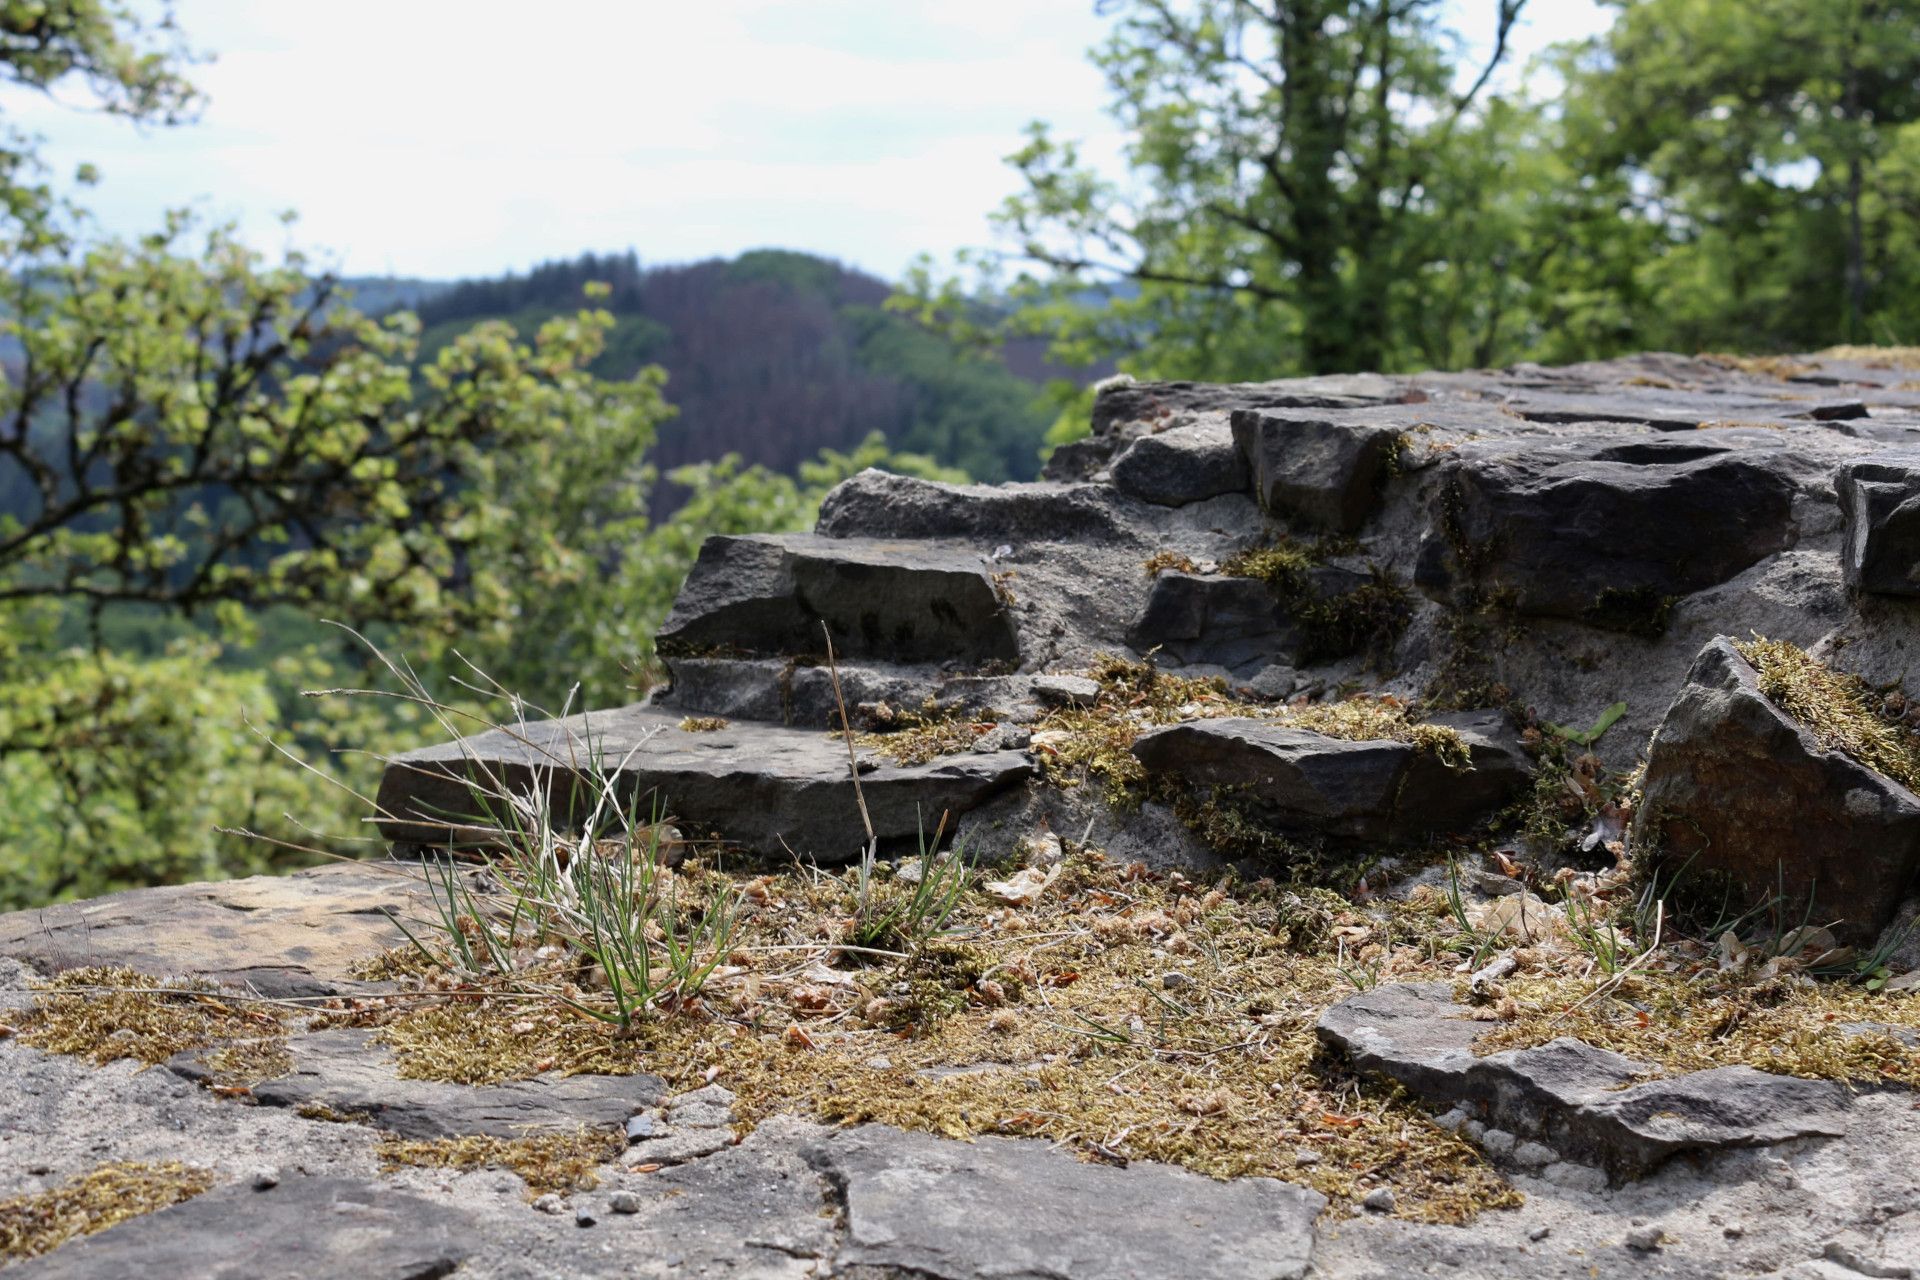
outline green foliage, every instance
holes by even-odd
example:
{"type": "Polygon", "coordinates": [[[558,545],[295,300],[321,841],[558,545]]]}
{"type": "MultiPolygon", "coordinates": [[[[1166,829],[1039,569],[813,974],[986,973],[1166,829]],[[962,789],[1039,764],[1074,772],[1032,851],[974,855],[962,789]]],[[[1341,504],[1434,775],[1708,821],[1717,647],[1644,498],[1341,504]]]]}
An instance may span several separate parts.
{"type": "MultiPolygon", "coordinates": [[[[1476,109],[1485,78],[1461,74],[1435,4],[1353,0],[1284,0],[1266,7],[1235,0],[1126,0],[1103,7],[1117,16],[1111,35],[1092,55],[1110,90],[1110,114],[1128,138],[1124,179],[1096,172],[1073,144],[1037,122],[1010,160],[1022,184],[995,217],[1005,248],[964,261],[1013,304],[1013,327],[1052,334],[1063,361],[1115,354],[1131,372],[1171,377],[1263,378],[1288,369],[1312,372],[1388,368],[1407,362],[1416,326],[1444,320],[1435,298],[1459,311],[1430,342],[1452,348],[1454,333],[1497,305],[1489,296],[1507,268],[1479,217],[1503,184],[1481,182],[1504,158],[1486,139],[1521,127],[1476,109]],[[1123,283],[1100,300],[1101,282],[1123,283]]],[[[924,266],[906,285],[924,318],[946,319],[965,335],[981,331],[963,288],[924,266]]],[[[1495,63],[1524,0],[1500,0],[1495,19],[1495,63]]]]}
{"type": "MultiPolygon", "coordinates": [[[[332,847],[351,851],[360,811],[343,792],[284,760],[269,739],[321,762],[333,744],[378,741],[384,749],[405,749],[420,737],[412,707],[341,700],[318,704],[298,697],[298,688],[330,681],[333,664],[316,648],[253,670],[224,665],[212,640],[181,639],[156,658],[67,650],[24,668],[11,666],[0,686],[0,811],[8,815],[7,839],[0,841],[0,910],[148,884],[204,879],[306,865],[312,855],[233,833],[245,829],[289,844],[312,845],[319,827],[332,847]]],[[[327,762],[346,782],[368,791],[379,764],[367,756],[346,756],[327,762]]]]}

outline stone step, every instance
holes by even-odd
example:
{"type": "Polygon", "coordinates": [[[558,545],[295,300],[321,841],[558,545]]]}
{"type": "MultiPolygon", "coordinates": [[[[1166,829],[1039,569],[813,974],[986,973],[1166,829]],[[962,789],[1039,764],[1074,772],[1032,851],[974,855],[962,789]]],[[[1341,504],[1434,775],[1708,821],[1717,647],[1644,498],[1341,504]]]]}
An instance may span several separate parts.
{"type": "Polygon", "coordinates": [[[823,622],[840,657],[963,664],[1018,663],[1020,639],[1003,590],[988,562],[963,550],[918,542],[783,534],[708,537],[656,641],[662,656],[790,655],[824,657],[823,622]]]}
{"type": "Polygon", "coordinates": [[[1151,774],[1195,787],[1224,789],[1277,830],[1345,842],[1399,842],[1438,832],[1468,829],[1497,811],[1531,776],[1533,766],[1501,713],[1447,713],[1429,721],[1455,730],[1469,752],[1470,768],[1453,767],[1411,743],[1391,740],[1345,740],[1272,720],[1236,717],[1197,720],[1149,730],[1136,740],[1132,752],[1151,774]]]}
{"type": "Polygon", "coordinates": [[[1798,485],[1778,432],[1713,432],[1678,438],[1493,441],[1463,445],[1441,464],[1415,580],[1428,594],[1461,608],[1492,592],[1503,607],[1528,615],[1564,618],[1607,629],[1659,635],[1673,601],[1719,583],[1790,545],[1795,535],[1793,501],[1798,485]]]}
{"type": "MultiPolygon", "coordinates": [[[[827,732],[743,721],[716,728],[685,727],[679,714],[636,705],[503,729],[394,757],[385,768],[377,799],[382,833],[397,844],[471,843],[487,823],[487,806],[475,797],[474,787],[546,796],[554,823],[563,830],[583,819],[592,802],[594,778],[610,777],[623,805],[649,816],[656,802],[690,841],[714,840],[763,857],[793,855],[840,863],[858,856],[866,842],[843,739],[827,732]]],[[[889,847],[911,847],[923,830],[929,837],[945,812],[956,818],[1030,776],[1034,767],[1023,750],[968,751],[907,768],[860,750],[861,789],[878,838],[889,847]]]]}
{"type": "Polygon", "coordinates": [[[669,660],[673,685],[654,704],[693,714],[825,730],[838,727],[837,701],[842,697],[860,728],[859,707],[883,702],[903,711],[919,712],[929,700],[944,709],[1025,722],[1038,709],[1030,688],[1033,677],[955,674],[916,664],[850,661],[838,663],[841,689],[837,698],[828,666],[813,659],[769,658],[682,657],[669,660]]]}
{"type": "Polygon", "coordinates": [[[1000,545],[1088,541],[1151,544],[1166,516],[1155,505],[1124,493],[1107,484],[1037,482],[994,485],[952,484],[870,470],[855,475],[830,492],[821,507],[816,532],[832,538],[909,538],[965,540],[987,555],[1000,545]]]}
{"type": "Polygon", "coordinates": [[[1451,983],[1388,984],[1350,997],[1325,1011],[1316,1025],[1321,1041],[1344,1052],[1358,1069],[1396,1081],[1443,1111],[1454,1107],[1480,1126],[1544,1144],[1547,1158],[1597,1167],[1618,1182],[1640,1176],[1676,1156],[1847,1134],[1849,1091],[1832,1081],[1797,1079],[1734,1065],[1658,1079],[1658,1069],[1569,1037],[1537,1047],[1476,1056],[1472,1044],[1487,1024],[1469,1019],[1470,1009],[1453,1003],[1451,983]]]}

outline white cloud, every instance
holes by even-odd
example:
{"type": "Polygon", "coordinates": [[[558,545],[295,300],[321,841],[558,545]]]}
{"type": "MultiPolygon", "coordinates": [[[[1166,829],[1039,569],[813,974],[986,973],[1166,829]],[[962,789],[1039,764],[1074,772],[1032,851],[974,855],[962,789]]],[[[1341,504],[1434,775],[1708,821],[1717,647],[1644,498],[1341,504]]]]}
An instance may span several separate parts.
{"type": "Polygon", "coordinates": [[[141,130],[13,92],[0,99],[10,117],[48,135],[48,154],[62,171],[91,159],[106,175],[89,199],[110,229],[131,234],[154,225],[163,209],[190,203],[239,222],[261,245],[280,245],[279,211],[300,211],[298,238],[351,270],[443,276],[488,272],[589,249],[636,248],[646,260],[678,260],[771,244],[811,249],[890,275],[923,249],[940,254],[986,239],[986,214],[1015,183],[1000,158],[1017,146],[1026,120],[1044,118],[1108,156],[1119,144],[1100,112],[1106,89],[1083,55],[1107,27],[1083,0],[625,0],[333,0],[321,8],[244,0],[180,0],[179,19],[194,44],[218,55],[194,76],[210,100],[201,122],[179,130],[141,130]]]}

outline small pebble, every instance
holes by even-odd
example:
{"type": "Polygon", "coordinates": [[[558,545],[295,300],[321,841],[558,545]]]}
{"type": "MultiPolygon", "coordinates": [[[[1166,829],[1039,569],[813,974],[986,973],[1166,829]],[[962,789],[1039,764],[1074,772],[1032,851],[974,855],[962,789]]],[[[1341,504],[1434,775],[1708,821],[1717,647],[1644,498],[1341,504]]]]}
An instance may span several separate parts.
{"type": "Polygon", "coordinates": [[[1298,1148],[1294,1154],[1294,1162],[1297,1167],[1308,1167],[1316,1165],[1321,1161],[1320,1153],[1309,1148],[1298,1148]]]}
{"type": "Polygon", "coordinates": [[[1728,1239],[1738,1239],[1744,1236],[1744,1227],[1738,1224],[1729,1224],[1723,1228],[1723,1236],[1728,1239]]]}
{"type": "Polygon", "coordinates": [[[1362,1201],[1362,1206],[1368,1210],[1381,1213],[1392,1213],[1396,1206],[1396,1197],[1391,1187],[1381,1187],[1368,1192],[1362,1201]]]}
{"type": "Polygon", "coordinates": [[[565,1208],[565,1202],[560,1196],[554,1193],[546,1193],[533,1200],[531,1208],[539,1212],[554,1215],[562,1213],[565,1208]]]}
{"type": "Polygon", "coordinates": [[[1511,1153],[1513,1162],[1525,1168],[1541,1168],[1558,1160],[1558,1152],[1537,1142],[1527,1141],[1518,1144],[1511,1153]]]}
{"type": "Polygon", "coordinates": [[[1174,971],[1163,974],[1162,981],[1163,988],[1170,990],[1180,990],[1194,986],[1194,979],[1183,973],[1174,971]]]}
{"type": "Polygon", "coordinates": [[[584,1228],[594,1226],[597,1221],[597,1216],[589,1206],[583,1204],[575,1207],[574,1218],[577,1227],[584,1228]]]}
{"type": "Polygon", "coordinates": [[[608,1206],[611,1212],[618,1214],[637,1214],[641,1207],[640,1200],[632,1191],[618,1190],[608,1196],[608,1206]]]}
{"type": "Polygon", "coordinates": [[[888,1070],[892,1068],[893,1064],[891,1059],[884,1055],[876,1055],[865,1060],[865,1065],[872,1070],[888,1070]]]}
{"type": "Polygon", "coordinates": [[[1551,1227],[1543,1225],[1534,1228],[1530,1231],[1528,1237],[1530,1241],[1538,1242],[1547,1238],[1551,1233],[1551,1227]]]}
{"type": "Polygon", "coordinates": [[[1457,1107],[1435,1118],[1436,1125],[1448,1131],[1459,1131],[1467,1122],[1471,1118],[1465,1110],[1457,1107]]]}
{"type": "Polygon", "coordinates": [[[1658,1226],[1636,1227],[1625,1236],[1624,1245],[1632,1251],[1645,1253],[1659,1250],[1663,1239],[1663,1233],[1658,1226]]]}
{"type": "Polygon", "coordinates": [[[626,1125],[626,1136],[629,1143],[641,1141],[656,1136],[656,1121],[651,1115],[642,1113],[631,1117],[626,1125]]]}
{"type": "Polygon", "coordinates": [[[1517,1144],[1516,1136],[1510,1132],[1499,1129],[1486,1129],[1479,1140],[1485,1150],[1496,1156],[1503,1156],[1513,1152],[1517,1144]]]}
{"type": "Polygon", "coordinates": [[[280,1181],[280,1173],[277,1167],[271,1166],[260,1166],[251,1172],[250,1181],[252,1188],[257,1191],[269,1190],[277,1186],[280,1181]]]}

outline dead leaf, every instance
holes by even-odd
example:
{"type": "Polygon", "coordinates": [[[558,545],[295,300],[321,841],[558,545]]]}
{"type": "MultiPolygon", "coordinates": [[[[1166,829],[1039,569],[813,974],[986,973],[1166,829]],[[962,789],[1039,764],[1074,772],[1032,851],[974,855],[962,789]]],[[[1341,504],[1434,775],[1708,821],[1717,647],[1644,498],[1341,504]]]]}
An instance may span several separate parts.
{"type": "Polygon", "coordinates": [[[1052,884],[1059,874],[1058,865],[1044,871],[1031,867],[1022,869],[1006,880],[987,881],[982,887],[987,895],[1007,905],[1022,906],[1032,903],[1052,884]]]}

